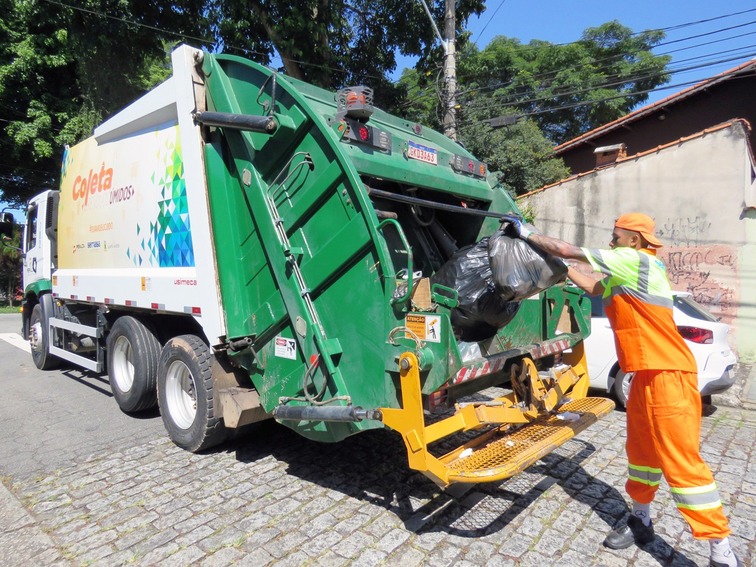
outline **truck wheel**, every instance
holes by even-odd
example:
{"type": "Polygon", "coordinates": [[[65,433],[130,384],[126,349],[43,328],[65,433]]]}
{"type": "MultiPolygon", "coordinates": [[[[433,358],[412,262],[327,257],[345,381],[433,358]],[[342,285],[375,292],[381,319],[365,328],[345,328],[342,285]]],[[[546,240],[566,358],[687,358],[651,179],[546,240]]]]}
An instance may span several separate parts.
{"type": "Polygon", "coordinates": [[[616,399],[620,407],[625,408],[628,400],[631,383],[634,373],[632,372],[626,373],[619,369],[618,369],[615,375],[615,380],[612,388],[616,399]]]}
{"type": "Polygon", "coordinates": [[[154,407],[157,403],[156,390],[158,364],[161,347],[153,331],[140,321],[130,316],[121,316],[114,324],[107,338],[107,371],[113,395],[121,410],[126,413],[134,413],[154,407]]]}
{"type": "Polygon", "coordinates": [[[34,306],[30,317],[29,334],[29,339],[33,361],[36,367],[41,370],[49,370],[58,367],[60,363],[60,359],[49,352],[49,327],[48,322],[52,308],[52,298],[48,295],[43,295],[40,299],[40,303],[34,306]]]}
{"type": "Polygon", "coordinates": [[[158,399],[164,425],[171,439],[176,445],[192,452],[197,452],[219,444],[225,440],[227,431],[219,414],[219,410],[213,396],[212,363],[213,358],[210,349],[199,337],[192,335],[183,335],[170,339],[164,346],[160,357],[158,377],[158,399]]]}

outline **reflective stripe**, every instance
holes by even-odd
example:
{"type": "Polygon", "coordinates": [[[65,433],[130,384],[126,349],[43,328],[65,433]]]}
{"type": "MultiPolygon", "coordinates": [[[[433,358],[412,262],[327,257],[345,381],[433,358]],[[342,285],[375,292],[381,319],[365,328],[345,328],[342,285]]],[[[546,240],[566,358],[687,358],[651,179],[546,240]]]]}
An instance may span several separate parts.
{"type": "Polygon", "coordinates": [[[640,262],[637,286],[638,284],[638,292],[642,294],[648,294],[649,290],[650,257],[645,254],[639,254],[640,262]]]}
{"type": "Polygon", "coordinates": [[[650,486],[655,486],[659,485],[662,477],[662,470],[657,468],[633,465],[629,464],[628,469],[628,473],[630,480],[636,481],[636,482],[650,486]]]}
{"type": "Polygon", "coordinates": [[[697,510],[704,510],[717,508],[722,506],[720,498],[717,489],[716,484],[714,483],[705,486],[680,488],[681,487],[670,487],[671,492],[678,508],[682,509],[697,510]]]}
{"type": "Polygon", "coordinates": [[[604,305],[608,305],[612,298],[619,295],[629,295],[638,299],[648,304],[663,307],[672,308],[674,303],[673,299],[647,293],[622,285],[611,287],[611,291],[608,296],[603,298],[604,305]]]}
{"type": "Polygon", "coordinates": [[[606,262],[603,258],[600,249],[593,249],[590,251],[593,255],[596,263],[602,273],[607,274],[611,274],[611,270],[606,262]]]}

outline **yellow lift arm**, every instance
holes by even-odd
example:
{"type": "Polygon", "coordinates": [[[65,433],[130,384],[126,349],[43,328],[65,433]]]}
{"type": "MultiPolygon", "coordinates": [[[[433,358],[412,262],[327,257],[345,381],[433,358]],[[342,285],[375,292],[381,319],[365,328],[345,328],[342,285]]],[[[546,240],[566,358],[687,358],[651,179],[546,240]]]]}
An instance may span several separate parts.
{"type": "Polygon", "coordinates": [[[575,346],[570,360],[572,365],[551,373],[546,379],[540,376],[530,358],[512,372],[512,393],[490,401],[456,404],[454,415],[426,426],[423,408],[418,358],[411,352],[402,353],[399,362],[403,408],[381,408],[383,423],[402,434],[407,450],[410,468],[420,471],[442,487],[458,482],[478,483],[506,479],[520,472],[594,423],[614,409],[614,403],[608,399],[586,397],[589,381],[582,343],[575,346]],[[429,450],[429,444],[451,435],[484,428],[484,433],[441,457],[434,457],[429,450]]]}

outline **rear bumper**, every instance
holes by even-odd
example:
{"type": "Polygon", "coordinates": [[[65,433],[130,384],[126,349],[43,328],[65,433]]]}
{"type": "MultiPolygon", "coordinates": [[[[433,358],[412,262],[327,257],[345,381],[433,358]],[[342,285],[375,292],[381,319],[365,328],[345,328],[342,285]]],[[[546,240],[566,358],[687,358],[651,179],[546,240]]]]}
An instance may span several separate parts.
{"type": "Polygon", "coordinates": [[[734,365],[729,365],[720,378],[709,382],[701,389],[701,395],[704,396],[721,393],[729,389],[734,383],[736,379],[736,373],[735,375],[734,365]]]}

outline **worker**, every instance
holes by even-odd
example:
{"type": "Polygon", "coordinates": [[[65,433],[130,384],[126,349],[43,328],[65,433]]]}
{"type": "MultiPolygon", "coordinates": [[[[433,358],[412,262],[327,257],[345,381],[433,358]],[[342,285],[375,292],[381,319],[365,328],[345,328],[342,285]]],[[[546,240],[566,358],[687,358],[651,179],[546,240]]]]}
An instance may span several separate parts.
{"type": "Polygon", "coordinates": [[[519,237],[547,253],[563,258],[588,262],[595,272],[603,273],[603,280],[570,266],[567,276],[579,287],[591,295],[601,294],[613,332],[620,366],[625,373],[634,372],[626,409],[627,431],[626,449],[629,472],[626,489],[632,501],[632,511],[627,520],[605,537],[604,545],[613,549],[624,549],[634,544],[645,545],[655,539],[650,508],[663,474],[666,479],[678,509],[691,528],[694,539],[710,540],[710,567],[735,567],[741,565],[729,542],[730,530],[711,471],[700,455],[701,400],[697,386],[697,367],[695,359],[677,330],[672,313],[673,299],[664,264],[656,256],[656,250],[663,245],[655,235],[654,221],[644,213],[622,214],[616,221],[608,250],[581,248],[536,232],[516,217],[509,219],[519,237]]]}

